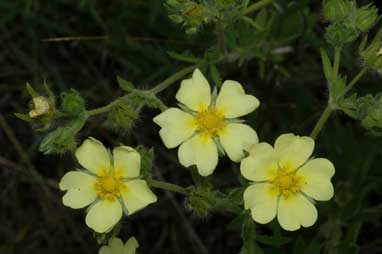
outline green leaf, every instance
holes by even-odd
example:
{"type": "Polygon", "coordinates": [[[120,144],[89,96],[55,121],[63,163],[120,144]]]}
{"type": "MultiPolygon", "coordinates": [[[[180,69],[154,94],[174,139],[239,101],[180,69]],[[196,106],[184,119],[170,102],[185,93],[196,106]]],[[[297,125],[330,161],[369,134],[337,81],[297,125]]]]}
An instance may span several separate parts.
{"type": "Polygon", "coordinates": [[[16,113],[14,113],[15,116],[20,119],[27,122],[32,122],[33,120],[28,114],[16,113]]]}
{"type": "Polygon", "coordinates": [[[193,56],[182,54],[177,53],[172,51],[167,51],[168,55],[174,59],[184,62],[191,63],[199,63],[203,61],[204,60],[193,56]]]}
{"type": "Polygon", "coordinates": [[[331,62],[327,53],[325,49],[321,48],[320,50],[321,54],[321,58],[324,72],[324,74],[326,78],[329,83],[332,83],[332,67],[333,69],[331,62]]]}
{"type": "Polygon", "coordinates": [[[221,87],[222,83],[222,80],[219,72],[215,65],[212,62],[209,67],[210,71],[210,72],[212,79],[217,87],[221,87]]]}
{"type": "Polygon", "coordinates": [[[277,236],[276,236],[257,235],[256,234],[255,240],[256,238],[256,241],[267,245],[278,246],[280,246],[289,243],[292,239],[287,237],[277,236]]]}
{"type": "Polygon", "coordinates": [[[139,146],[138,145],[137,150],[141,156],[141,175],[143,178],[147,178],[151,177],[152,173],[153,164],[154,158],[154,148],[152,148],[148,149],[143,146],[139,146]]]}
{"type": "Polygon", "coordinates": [[[40,96],[39,93],[37,93],[29,83],[26,83],[26,88],[28,92],[32,98],[38,97],[40,96]]]}
{"type": "Polygon", "coordinates": [[[134,85],[131,82],[127,81],[121,77],[119,76],[117,76],[117,81],[119,85],[124,91],[129,92],[133,92],[135,89],[134,85]]]}
{"type": "Polygon", "coordinates": [[[256,235],[255,224],[251,217],[252,216],[247,215],[242,226],[242,233],[241,233],[243,244],[240,254],[263,254],[264,252],[258,245],[255,240],[256,235]]]}

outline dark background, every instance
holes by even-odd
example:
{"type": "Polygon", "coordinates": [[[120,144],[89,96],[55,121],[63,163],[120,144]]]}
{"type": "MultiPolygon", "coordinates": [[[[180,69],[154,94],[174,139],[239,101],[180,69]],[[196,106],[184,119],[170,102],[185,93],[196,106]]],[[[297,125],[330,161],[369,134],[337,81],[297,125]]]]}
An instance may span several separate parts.
{"type": "MultiPolygon", "coordinates": [[[[139,88],[150,88],[188,64],[169,58],[166,51],[189,52],[200,56],[214,41],[214,34],[207,28],[197,35],[187,36],[182,28],[169,20],[162,1],[150,0],[71,1],[67,0],[10,1],[4,0],[0,2],[0,234],[0,253],[97,253],[99,248],[92,232],[85,224],[83,210],[73,210],[61,204],[61,195],[56,184],[67,171],[77,167],[73,154],[45,156],[37,150],[43,135],[35,131],[27,124],[14,116],[14,112],[27,113],[30,98],[25,89],[25,83],[29,82],[39,90],[44,79],[56,94],[74,87],[86,100],[86,107],[90,109],[104,105],[123,94],[116,81],[117,75],[131,81],[139,88]],[[83,38],[68,41],[44,42],[45,38],[78,36],[83,38]],[[101,36],[93,39],[84,36],[101,36]]],[[[329,158],[336,166],[336,175],[333,179],[336,187],[336,197],[332,201],[318,204],[319,218],[314,227],[291,233],[281,232],[294,240],[278,249],[269,248],[269,253],[305,253],[303,247],[315,242],[323,244],[321,253],[347,253],[348,243],[352,243],[354,253],[382,253],[381,227],[373,209],[381,203],[380,185],[381,173],[381,138],[371,136],[355,121],[351,120],[342,113],[335,113],[320,134],[315,155],[329,158]],[[368,171],[367,176],[360,178],[361,172],[368,171]]],[[[288,45],[295,50],[280,63],[267,63],[267,78],[260,79],[256,60],[247,61],[239,67],[237,63],[225,63],[218,66],[223,79],[234,79],[242,83],[246,90],[256,95],[262,103],[260,109],[245,119],[257,130],[260,140],[272,143],[279,134],[289,132],[308,136],[326,103],[327,93],[318,50],[314,45],[324,45],[321,1],[305,1],[308,10],[305,33],[288,45]],[[288,77],[276,70],[281,66],[289,72],[288,77]],[[308,35],[312,33],[317,40],[313,43],[308,35]]],[[[184,208],[184,197],[155,189],[159,198],[158,202],[125,220],[120,236],[125,240],[133,234],[141,244],[140,253],[238,253],[241,247],[240,227],[231,223],[234,218],[229,214],[214,212],[203,218],[184,208]]],[[[121,142],[134,146],[139,144],[155,148],[155,177],[186,186],[192,183],[189,172],[177,163],[176,150],[167,151],[158,137],[159,128],[152,123],[152,119],[159,111],[145,108],[132,130],[115,132],[106,128],[102,117],[91,119],[78,137],[78,142],[91,135],[110,147],[121,142]]],[[[219,188],[239,186],[238,165],[222,158],[212,180],[219,188]]],[[[361,68],[361,61],[355,53],[356,45],[351,45],[344,49],[341,68],[344,73],[354,76],[361,68]]],[[[381,92],[381,75],[369,72],[357,87],[360,94],[381,92]]],[[[159,94],[166,104],[175,105],[174,96],[178,85],[159,94]]],[[[258,227],[258,232],[269,233],[269,226],[258,227]]]]}

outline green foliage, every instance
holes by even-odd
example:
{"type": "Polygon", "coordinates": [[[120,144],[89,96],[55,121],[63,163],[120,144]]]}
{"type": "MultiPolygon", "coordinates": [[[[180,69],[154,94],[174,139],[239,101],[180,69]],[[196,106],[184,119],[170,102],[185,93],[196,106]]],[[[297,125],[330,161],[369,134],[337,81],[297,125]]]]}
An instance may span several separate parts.
{"type": "Polygon", "coordinates": [[[142,146],[138,146],[137,149],[137,150],[141,156],[141,170],[140,174],[143,179],[152,177],[153,164],[154,158],[154,149],[152,148],[148,149],[142,146]]]}
{"type": "Polygon", "coordinates": [[[70,128],[66,127],[60,127],[55,130],[49,133],[42,141],[40,145],[39,150],[45,154],[62,154],[68,151],[73,151],[76,147],[76,141],[74,135],[75,135],[74,131],[70,128]]]}
{"type": "Polygon", "coordinates": [[[368,130],[372,133],[376,135],[382,135],[382,94],[372,95],[368,95],[360,97],[354,94],[348,97],[342,102],[341,106],[345,113],[351,117],[361,122],[362,126],[368,130]]]}
{"type": "Polygon", "coordinates": [[[371,4],[360,7],[357,7],[355,2],[347,0],[328,0],[323,2],[324,17],[333,23],[326,28],[325,39],[335,47],[341,47],[356,40],[359,36],[361,32],[369,31],[376,23],[379,18],[377,8],[371,4]]]}
{"type": "Polygon", "coordinates": [[[382,27],[380,30],[371,42],[369,46],[366,46],[367,42],[367,37],[365,37],[361,45],[360,46],[360,55],[362,58],[365,65],[369,68],[378,72],[382,72],[382,27]]]}
{"type": "Polygon", "coordinates": [[[108,113],[107,118],[106,124],[111,128],[120,131],[129,131],[133,126],[135,122],[139,116],[139,109],[137,109],[135,105],[130,99],[125,97],[121,97],[121,98],[117,100],[115,104],[113,105],[108,113]]]}
{"type": "Polygon", "coordinates": [[[67,116],[75,116],[79,115],[85,111],[85,103],[84,99],[80,96],[79,92],[73,89],[69,90],[71,91],[61,93],[61,112],[65,114],[67,116]]]}

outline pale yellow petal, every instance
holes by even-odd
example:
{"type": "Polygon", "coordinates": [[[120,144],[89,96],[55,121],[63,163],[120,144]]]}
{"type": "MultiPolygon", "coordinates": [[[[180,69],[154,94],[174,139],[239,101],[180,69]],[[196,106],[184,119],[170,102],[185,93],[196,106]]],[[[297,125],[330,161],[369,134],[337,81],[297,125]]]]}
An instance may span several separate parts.
{"type": "Polygon", "coordinates": [[[109,231],[113,227],[117,224],[122,217],[122,209],[121,205],[118,200],[112,201],[104,200],[100,200],[90,207],[85,220],[88,227],[92,228],[95,232],[102,233],[109,231]]]}
{"type": "Polygon", "coordinates": [[[95,139],[90,137],[84,141],[82,145],[76,150],[75,154],[77,159],[81,166],[98,175],[101,171],[108,171],[110,168],[110,156],[107,150],[101,142],[95,139]]]}
{"type": "Polygon", "coordinates": [[[244,150],[247,151],[255,144],[258,143],[258,137],[256,132],[250,126],[243,124],[235,123],[231,123],[226,126],[219,134],[220,141],[225,151],[230,159],[235,162],[240,162],[244,156],[244,150]]]}
{"type": "Polygon", "coordinates": [[[245,209],[250,209],[252,217],[256,222],[263,224],[269,223],[271,221],[275,218],[277,212],[277,208],[278,196],[274,194],[271,190],[271,185],[268,183],[255,183],[247,188],[244,193],[244,205],[245,209]]]}
{"type": "Polygon", "coordinates": [[[64,205],[70,207],[74,209],[82,208],[88,205],[94,201],[97,197],[97,195],[94,188],[94,184],[96,180],[94,176],[81,172],[74,171],[70,171],[65,174],[62,178],[59,184],[60,190],[67,191],[62,200],[64,205]]]}
{"type": "Polygon", "coordinates": [[[109,244],[108,246],[104,246],[100,249],[99,254],[127,254],[125,250],[125,247],[121,239],[117,238],[111,238],[113,239],[109,240],[109,244]]]}
{"type": "Polygon", "coordinates": [[[242,160],[240,167],[241,173],[246,179],[254,181],[263,181],[270,180],[275,170],[277,170],[277,160],[273,148],[269,144],[265,143],[259,143],[253,145],[250,150],[250,155],[242,160]]]}
{"type": "Polygon", "coordinates": [[[284,134],[278,137],[275,143],[275,150],[278,155],[280,159],[280,166],[288,165],[288,167],[293,167],[293,169],[297,169],[300,166],[307,161],[312,154],[315,146],[314,141],[312,138],[305,136],[297,136],[291,133],[287,134],[284,134]]]}
{"type": "Polygon", "coordinates": [[[199,69],[195,69],[191,79],[186,79],[181,82],[181,86],[176,95],[177,100],[185,105],[192,110],[200,112],[208,108],[210,104],[211,100],[211,90],[210,86],[208,82],[199,69]]]}
{"type": "Polygon", "coordinates": [[[194,117],[192,115],[185,112],[177,108],[169,108],[154,118],[153,121],[161,127],[161,129],[159,133],[161,138],[163,142],[167,148],[172,148],[176,147],[190,137],[195,131],[197,126],[194,121],[194,117]]]}
{"type": "Polygon", "coordinates": [[[330,199],[334,196],[334,191],[331,179],[335,172],[334,166],[329,160],[322,158],[318,158],[309,161],[297,171],[297,175],[301,176],[304,182],[302,186],[301,191],[313,198],[320,201],[325,201],[330,199]]]}
{"type": "Polygon", "coordinates": [[[136,252],[136,250],[139,246],[139,244],[135,237],[130,237],[128,241],[126,242],[125,246],[126,254],[135,254],[136,252]]]}
{"type": "Polygon", "coordinates": [[[199,135],[195,135],[195,136],[183,143],[179,148],[178,153],[179,161],[183,166],[188,167],[195,164],[197,168],[200,175],[205,176],[211,175],[215,169],[217,165],[218,161],[218,153],[217,146],[211,138],[199,135]]]}
{"type": "Polygon", "coordinates": [[[307,198],[300,194],[290,197],[287,199],[280,197],[278,206],[277,217],[281,227],[286,230],[290,231],[294,231],[300,228],[300,226],[306,227],[310,227],[316,222],[318,214],[314,204],[310,202],[307,198]]]}
{"type": "Polygon", "coordinates": [[[122,173],[123,177],[130,178],[138,177],[140,173],[141,162],[141,158],[139,153],[134,149],[132,147],[124,146],[119,146],[121,147],[116,147],[113,151],[114,168],[116,172],[120,172],[122,173]]]}
{"type": "Polygon", "coordinates": [[[144,180],[136,179],[138,180],[132,180],[127,182],[126,184],[127,190],[123,192],[122,191],[122,196],[123,200],[128,212],[128,215],[130,215],[141,209],[142,209],[152,203],[156,202],[157,198],[155,194],[151,191],[147,184],[144,180]]]}
{"type": "Polygon", "coordinates": [[[246,94],[241,85],[241,84],[235,81],[227,80],[223,84],[216,101],[216,107],[223,112],[226,118],[235,118],[243,116],[248,114],[255,110],[260,104],[259,100],[254,96],[246,94]]]}

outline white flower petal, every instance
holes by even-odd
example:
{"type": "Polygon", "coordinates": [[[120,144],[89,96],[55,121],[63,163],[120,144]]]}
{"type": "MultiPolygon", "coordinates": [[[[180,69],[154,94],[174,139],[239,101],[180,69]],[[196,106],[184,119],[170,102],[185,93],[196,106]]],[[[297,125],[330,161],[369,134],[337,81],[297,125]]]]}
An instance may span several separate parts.
{"type": "Polygon", "coordinates": [[[135,237],[130,237],[128,241],[127,241],[125,245],[125,249],[127,254],[135,254],[136,252],[136,250],[139,246],[139,244],[135,237]]]}
{"type": "Polygon", "coordinates": [[[302,186],[301,191],[313,198],[320,201],[326,201],[332,198],[334,194],[334,190],[331,181],[330,181],[335,172],[334,166],[329,160],[322,158],[318,158],[309,161],[297,171],[297,175],[301,176],[304,180],[304,184],[302,186]]]}
{"type": "Polygon", "coordinates": [[[241,84],[235,81],[227,80],[223,84],[216,101],[216,107],[223,112],[226,118],[235,118],[243,116],[248,114],[255,110],[260,104],[259,100],[255,96],[245,94],[245,92],[242,87],[241,84]]]}
{"type": "Polygon", "coordinates": [[[161,138],[163,142],[167,148],[172,148],[176,147],[187,139],[195,132],[196,126],[193,116],[177,108],[169,108],[154,118],[153,121],[161,127],[161,129],[159,133],[161,138]]]}
{"type": "Polygon", "coordinates": [[[257,222],[263,224],[269,223],[271,221],[276,217],[277,209],[278,196],[271,192],[271,185],[268,183],[255,183],[247,188],[244,193],[244,205],[245,209],[251,209],[251,214],[253,219],[257,222]]]}
{"type": "Polygon", "coordinates": [[[277,170],[277,160],[273,148],[269,144],[265,143],[259,143],[253,145],[250,151],[250,155],[242,160],[240,167],[241,173],[246,179],[254,181],[265,181],[270,179],[275,170],[277,170]]]}
{"type": "Polygon", "coordinates": [[[128,212],[128,215],[130,215],[141,209],[142,209],[152,203],[156,202],[157,198],[155,194],[151,191],[147,184],[144,180],[140,180],[136,180],[128,181],[126,184],[127,190],[123,192],[122,193],[122,197],[128,212]]]}
{"type": "Polygon", "coordinates": [[[192,110],[199,112],[205,110],[209,107],[211,100],[211,89],[208,82],[199,69],[195,69],[191,79],[186,79],[181,82],[181,86],[176,95],[177,100],[185,105],[192,110]]]}
{"type": "Polygon", "coordinates": [[[289,231],[294,231],[300,228],[300,225],[304,227],[310,227],[316,222],[317,218],[317,211],[314,205],[307,198],[300,194],[290,197],[287,199],[280,197],[278,207],[277,217],[281,227],[289,231]]]}
{"type": "Polygon", "coordinates": [[[96,178],[88,174],[81,172],[74,171],[70,171],[65,174],[62,178],[59,184],[60,190],[67,191],[63,198],[63,204],[74,209],[82,208],[88,205],[94,201],[98,197],[94,188],[94,184],[96,180],[96,178]]]}
{"type": "Polygon", "coordinates": [[[114,168],[117,172],[121,172],[123,176],[123,177],[130,178],[138,177],[140,173],[141,162],[141,158],[139,153],[134,149],[131,147],[125,146],[122,146],[114,148],[113,152],[114,168]]]}
{"type": "Polygon", "coordinates": [[[108,171],[110,168],[110,156],[107,150],[101,142],[95,139],[90,137],[84,141],[82,145],[76,150],[75,154],[78,161],[82,167],[91,171],[96,174],[98,174],[102,171],[108,171]]]}
{"type": "Polygon", "coordinates": [[[305,136],[297,136],[291,133],[287,134],[284,134],[278,137],[275,143],[275,151],[279,156],[281,165],[288,165],[294,167],[295,170],[300,166],[307,161],[312,154],[315,146],[314,141],[312,138],[305,136]]]}
{"type": "Polygon", "coordinates": [[[178,153],[179,161],[183,166],[188,167],[195,164],[197,168],[200,175],[205,176],[211,175],[216,167],[218,162],[218,153],[217,146],[211,138],[204,136],[199,135],[195,135],[195,136],[183,143],[179,148],[178,153]]]}
{"type": "Polygon", "coordinates": [[[99,233],[103,233],[109,231],[117,223],[118,223],[122,216],[122,209],[121,205],[118,200],[111,201],[105,200],[100,200],[90,207],[85,220],[87,225],[95,231],[99,233]]]}
{"type": "Polygon", "coordinates": [[[254,144],[258,143],[258,138],[257,134],[250,126],[243,124],[235,123],[231,123],[226,126],[223,131],[219,132],[220,141],[226,152],[228,156],[231,160],[239,163],[244,156],[243,150],[248,151],[254,144]]]}

